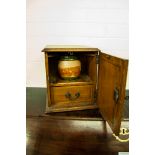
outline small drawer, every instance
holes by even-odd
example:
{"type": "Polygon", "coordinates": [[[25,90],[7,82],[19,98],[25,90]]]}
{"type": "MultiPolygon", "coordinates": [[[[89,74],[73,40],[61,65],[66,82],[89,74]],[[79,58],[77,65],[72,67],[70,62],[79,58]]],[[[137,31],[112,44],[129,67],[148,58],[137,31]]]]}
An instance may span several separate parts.
{"type": "Polygon", "coordinates": [[[82,86],[72,86],[56,87],[51,87],[51,99],[53,104],[57,104],[57,106],[72,106],[77,105],[83,103],[88,103],[86,104],[92,103],[94,95],[94,85],[86,85],[82,86]]]}

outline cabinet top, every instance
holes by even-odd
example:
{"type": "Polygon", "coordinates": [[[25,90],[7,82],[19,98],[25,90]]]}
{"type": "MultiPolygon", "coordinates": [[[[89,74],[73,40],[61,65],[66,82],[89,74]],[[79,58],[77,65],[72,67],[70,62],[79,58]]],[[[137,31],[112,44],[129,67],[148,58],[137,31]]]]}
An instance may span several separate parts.
{"type": "Polygon", "coordinates": [[[69,52],[67,51],[71,52],[69,51],[74,52],[87,52],[94,51],[92,52],[96,51],[100,51],[98,50],[100,49],[91,47],[86,46],[76,45],[48,45],[41,51],[44,52],[69,52]]]}

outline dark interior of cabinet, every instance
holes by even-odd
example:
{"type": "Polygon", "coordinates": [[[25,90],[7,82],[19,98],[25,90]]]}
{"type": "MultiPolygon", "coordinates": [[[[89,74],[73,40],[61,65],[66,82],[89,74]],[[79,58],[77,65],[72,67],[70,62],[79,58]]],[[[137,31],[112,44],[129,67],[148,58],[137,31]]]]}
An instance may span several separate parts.
{"type": "Polygon", "coordinates": [[[81,64],[81,72],[79,78],[71,81],[65,80],[62,79],[59,74],[58,69],[58,64],[61,57],[69,54],[68,52],[55,52],[57,53],[52,53],[48,54],[48,58],[49,72],[49,80],[51,84],[56,84],[62,82],[85,82],[96,83],[97,75],[96,55],[96,53],[94,52],[79,53],[77,52],[73,54],[80,60],[81,64]]]}

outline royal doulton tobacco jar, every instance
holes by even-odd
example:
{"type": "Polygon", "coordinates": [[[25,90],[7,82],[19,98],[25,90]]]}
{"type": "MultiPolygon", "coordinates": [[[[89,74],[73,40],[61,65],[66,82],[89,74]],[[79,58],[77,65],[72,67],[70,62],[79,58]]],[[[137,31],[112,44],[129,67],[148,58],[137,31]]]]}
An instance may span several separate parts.
{"type": "Polygon", "coordinates": [[[58,63],[58,67],[59,73],[61,77],[61,78],[65,79],[69,79],[70,80],[78,78],[80,74],[81,70],[81,63],[76,56],[70,55],[66,56],[62,56],[59,61],[58,63]]]}

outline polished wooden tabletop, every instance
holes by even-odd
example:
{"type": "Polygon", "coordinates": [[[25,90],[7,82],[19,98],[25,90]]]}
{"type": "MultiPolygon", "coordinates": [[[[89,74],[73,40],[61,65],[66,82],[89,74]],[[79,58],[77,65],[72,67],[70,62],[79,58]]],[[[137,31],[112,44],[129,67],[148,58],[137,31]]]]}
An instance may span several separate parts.
{"type": "Polygon", "coordinates": [[[27,155],[89,155],[93,154],[96,155],[105,154],[110,155],[114,155],[119,154],[116,152],[124,152],[129,151],[128,142],[124,143],[118,142],[113,136],[111,130],[105,121],[104,121],[99,118],[86,118],[66,117],[51,116],[33,117],[28,116],[27,119],[27,155]]]}

